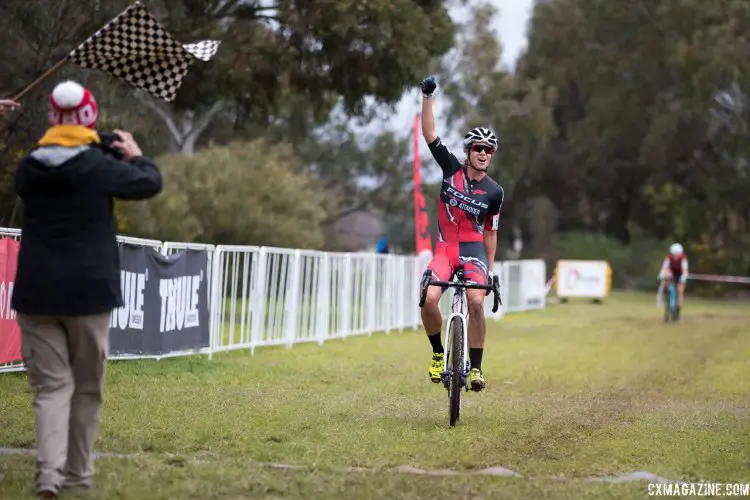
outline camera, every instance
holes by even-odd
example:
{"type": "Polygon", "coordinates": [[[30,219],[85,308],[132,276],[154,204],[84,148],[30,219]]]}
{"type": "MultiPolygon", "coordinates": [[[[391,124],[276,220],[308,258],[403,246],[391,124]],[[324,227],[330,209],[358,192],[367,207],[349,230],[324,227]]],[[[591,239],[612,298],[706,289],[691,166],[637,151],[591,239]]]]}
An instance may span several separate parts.
{"type": "Polygon", "coordinates": [[[119,160],[123,160],[123,154],[117,149],[112,146],[113,143],[119,140],[119,136],[113,132],[97,132],[100,138],[100,142],[98,146],[105,154],[109,154],[113,156],[119,160]]]}

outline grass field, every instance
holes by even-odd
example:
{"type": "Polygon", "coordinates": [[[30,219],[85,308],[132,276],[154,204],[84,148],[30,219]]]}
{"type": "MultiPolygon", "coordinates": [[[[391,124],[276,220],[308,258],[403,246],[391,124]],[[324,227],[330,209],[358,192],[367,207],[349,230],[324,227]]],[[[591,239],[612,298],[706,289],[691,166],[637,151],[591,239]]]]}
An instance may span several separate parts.
{"type": "MultiPolygon", "coordinates": [[[[382,334],[326,343],[258,349],[254,356],[240,352],[217,355],[212,362],[203,357],[111,363],[108,372],[99,450],[131,455],[97,460],[98,493],[101,498],[155,499],[230,498],[337,499],[645,498],[647,482],[609,484],[589,481],[593,477],[605,477],[645,471],[670,479],[690,481],[749,482],[750,478],[750,305],[689,301],[680,324],[664,324],[652,296],[616,293],[601,306],[582,301],[550,306],[544,311],[510,315],[498,322],[490,321],[484,364],[489,389],[482,394],[467,393],[460,425],[452,430],[447,425],[447,391],[428,382],[429,345],[422,332],[382,334]],[[491,467],[506,467],[523,477],[416,475],[388,470],[402,465],[469,472],[491,467]],[[267,463],[295,465],[299,468],[270,468],[267,463]],[[341,471],[345,467],[363,467],[369,470],[341,471]]],[[[34,448],[34,426],[25,374],[0,375],[0,447],[34,448]]],[[[35,459],[30,455],[0,455],[0,498],[31,498],[35,459]]]]}

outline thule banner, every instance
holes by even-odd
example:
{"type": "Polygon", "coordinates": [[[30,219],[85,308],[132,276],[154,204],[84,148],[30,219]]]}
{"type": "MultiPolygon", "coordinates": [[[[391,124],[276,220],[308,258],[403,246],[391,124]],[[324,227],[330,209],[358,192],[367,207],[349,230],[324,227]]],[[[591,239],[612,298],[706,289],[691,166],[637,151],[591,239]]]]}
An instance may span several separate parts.
{"type": "Polygon", "coordinates": [[[113,311],[110,323],[110,354],[152,354],[156,355],[177,351],[191,350],[209,346],[208,288],[209,284],[207,273],[208,254],[203,250],[185,250],[166,257],[151,248],[123,243],[120,247],[121,283],[124,306],[113,311]]]}

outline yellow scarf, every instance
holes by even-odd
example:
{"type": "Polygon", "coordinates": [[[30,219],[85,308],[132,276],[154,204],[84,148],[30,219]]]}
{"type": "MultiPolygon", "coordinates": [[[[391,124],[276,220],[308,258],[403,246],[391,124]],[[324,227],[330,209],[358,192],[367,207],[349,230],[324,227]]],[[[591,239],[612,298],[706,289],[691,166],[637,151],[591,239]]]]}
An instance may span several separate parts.
{"type": "Polygon", "coordinates": [[[96,131],[80,125],[58,125],[50,127],[38,143],[39,146],[52,145],[57,145],[67,147],[73,147],[93,143],[100,143],[99,135],[96,131]]]}

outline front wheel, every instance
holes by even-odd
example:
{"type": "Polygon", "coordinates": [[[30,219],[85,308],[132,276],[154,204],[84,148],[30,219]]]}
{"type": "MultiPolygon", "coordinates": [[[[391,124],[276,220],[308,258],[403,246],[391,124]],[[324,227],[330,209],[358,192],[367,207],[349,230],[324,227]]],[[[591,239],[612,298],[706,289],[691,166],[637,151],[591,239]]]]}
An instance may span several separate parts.
{"type": "Polygon", "coordinates": [[[450,426],[454,427],[460,418],[461,402],[461,386],[463,366],[462,366],[464,355],[463,320],[459,317],[454,317],[451,326],[451,345],[449,354],[449,358],[446,362],[446,366],[450,366],[449,377],[449,414],[450,426]]]}

